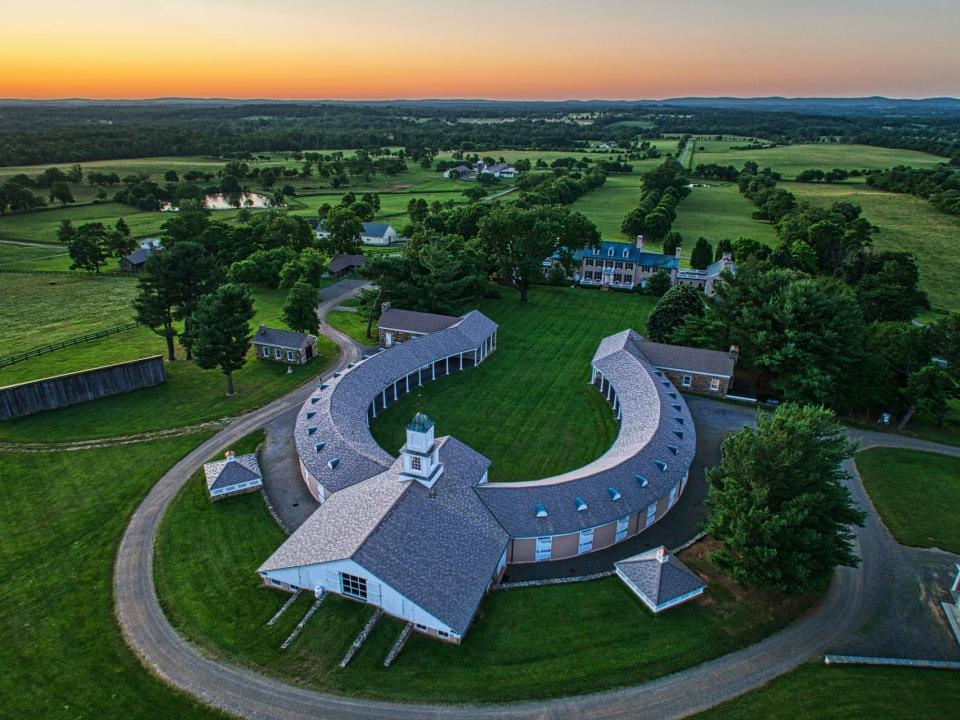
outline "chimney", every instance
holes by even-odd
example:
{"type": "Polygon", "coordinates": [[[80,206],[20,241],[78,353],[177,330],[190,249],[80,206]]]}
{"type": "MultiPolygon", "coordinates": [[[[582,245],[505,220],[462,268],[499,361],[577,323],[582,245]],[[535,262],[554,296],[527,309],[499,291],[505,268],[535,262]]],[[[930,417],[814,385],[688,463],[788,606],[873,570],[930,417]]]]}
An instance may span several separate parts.
{"type": "Polygon", "coordinates": [[[675,250],[675,255],[676,259],[680,260],[681,258],[681,245],[678,244],[675,250]]]}
{"type": "Polygon", "coordinates": [[[229,450],[225,452],[226,461],[230,462],[235,461],[235,455],[234,451],[230,450],[229,450]]]}
{"type": "Polygon", "coordinates": [[[384,302],[382,303],[381,304],[381,315],[385,314],[391,307],[391,303],[389,302],[384,302]]]}
{"type": "Polygon", "coordinates": [[[657,551],[657,558],[658,562],[663,563],[667,561],[668,557],[665,546],[661,546],[657,551]]]}
{"type": "Polygon", "coordinates": [[[729,351],[729,357],[736,362],[738,358],[739,354],[739,347],[736,345],[731,345],[729,351]]]}
{"type": "Polygon", "coordinates": [[[726,263],[728,262],[732,262],[732,253],[730,252],[723,252],[722,255],[721,259],[726,263]]]}
{"type": "Polygon", "coordinates": [[[643,250],[644,243],[644,239],[642,234],[636,236],[636,246],[639,251],[643,250]]]}

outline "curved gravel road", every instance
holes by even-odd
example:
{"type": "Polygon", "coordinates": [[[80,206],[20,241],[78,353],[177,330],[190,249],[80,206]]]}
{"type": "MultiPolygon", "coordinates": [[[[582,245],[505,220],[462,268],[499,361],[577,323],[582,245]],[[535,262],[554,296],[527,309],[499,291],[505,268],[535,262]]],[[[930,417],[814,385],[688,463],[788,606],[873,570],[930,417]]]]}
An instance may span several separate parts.
{"type": "MultiPolygon", "coordinates": [[[[188,454],[159,480],[133,515],[118,549],[114,573],[115,608],[124,639],[145,665],[170,684],[227,713],[259,720],[302,720],[321,718],[352,720],[442,718],[570,718],[629,719],[680,717],[703,710],[757,687],[811,659],[820,656],[858,628],[869,615],[871,599],[881,592],[879,566],[887,537],[855,472],[850,488],[860,505],[870,510],[866,526],[856,532],[862,566],[838,569],[824,598],[817,607],[780,632],[742,650],[689,669],[641,685],[591,695],[544,701],[477,706],[399,704],[336,696],[293,686],[231,663],[207,658],[178,635],[160,609],[153,582],[153,549],[155,536],[164,513],[178,492],[204,461],[231,443],[305,401],[315,386],[316,381],[240,418],[188,454]]],[[[863,438],[864,445],[885,444],[959,454],[960,449],[876,433],[851,433],[863,438]]],[[[358,346],[346,336],[328,327],[325,332],[342,348],[337,369],[360,357],[358,346]]],[[[319,310],[324,313],[355,291],[326,301],[319,310]]],[[[739,422],[735,416],[752,417],[752,412],[730,409],[730,423],[739,422]]]]}

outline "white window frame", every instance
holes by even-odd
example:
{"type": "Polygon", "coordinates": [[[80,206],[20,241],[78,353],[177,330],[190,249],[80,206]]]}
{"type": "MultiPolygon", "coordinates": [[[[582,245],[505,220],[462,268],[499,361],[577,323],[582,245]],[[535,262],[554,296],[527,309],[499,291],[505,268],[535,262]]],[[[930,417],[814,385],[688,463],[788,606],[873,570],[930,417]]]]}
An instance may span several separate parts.
{"type": "Polygon", "coordinates": [[[608,257],[613,257],[614,255],[614,250],[613,248],[609,248],[608,251],[608,257]]]}
{"type": "Polygon", "coordinates": [[[450,633],[446,631],[440,630],[435,631],[437,632],[438,637],[444,638],[448,638],[450,637],[450,633]]]}
{"type": "Polygon", "coordinates": [[[588,528],[590,529],[581,530],[579,534],[578,550],[578,554],[585,554],[593,550],[594,528],[588,528]]]}
{"type": "Polygon", "coordinates": [[[539,537],[535,539],[535,561],[543,561],[550,560],[552,556],[552,536],[546,537],[539,537]]]}
{"type": "Polygon", "coordinates": [[[295,352],[291,350],[287,350],[286,353],[286,357],[287,361],[292,362],[295,360],[295,352]]]}
{"type": "Polygon", "coordinates": [[[418,456],[412,454],[410,458],[411,462],[411,469],[418,471],[422,471],[422,459],[418,456]]]}
{"type": "Polygon", "coordinates": [[[618,518],[616,527],[615,542],[620,542],[627,536],[629,527],[629,516],[618,518]]]}
{"type": "Polygon", "coordinates": [[[270,357],[270,348],[267,346],[263,346],[262,349],[262,355],[265,359],[270,357]]]}
{"type": "Polygon", "coordinates": [[[366,578],[343,572],[339,572],[340,578],[341,593],[345,596],[366,602],[368,598],[369,591],[366,578]]]}
{"type": "Polygon", "coordinates": [[[692,386],[692,375],[684,374],[681,379],[681,383],[683,387],[687,387],[688,388],[692,386]]]}
{"type": "Polygon", "coordinates": [[[719,391],[720,387],[720,382],[719,378],[712,378],[710,381],[710,390],[714,392],[719,391]]]}
{"type": "Polygon", "coordinates": [[[274,355],[275,359],[282,359],[282,353],[281,349],[278,347],[274,349],[274,355]]]}

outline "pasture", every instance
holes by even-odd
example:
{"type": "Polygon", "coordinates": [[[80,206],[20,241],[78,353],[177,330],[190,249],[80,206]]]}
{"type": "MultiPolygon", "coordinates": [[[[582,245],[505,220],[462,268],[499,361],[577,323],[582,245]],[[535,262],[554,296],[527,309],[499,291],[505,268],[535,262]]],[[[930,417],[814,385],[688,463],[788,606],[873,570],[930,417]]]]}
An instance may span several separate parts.
{"type": "Polygon", "coordinates": [[[65,248],[59,246],[43,247],[24,246],[0,242],[0,270],[23,270],[64,271],[69,270],[71,261],[65,248]]]}
{"type": "Polygon", "coordinates": [[[693,165],[713,163],[741,168],[746,161],[754,161],[762,167],[771,167],[782,174],[785,179],[790,180],[803,170],[813,168],[828,170],[835,168],[851,170],[856,169],[885,169],[900,165],[905,165],[920,169],[934,167],[939,163],[947,162],[949,159],[922,152],[851,144],[823,143],[797,144],[758,150],[733,150],[709,143],[697,141],[694,146],[705,145],[705,151],[697,150],[693,165]]]}
{"type": "MultiPolygon", "coordinates": [[[[300,385],[321,372],[337,355],[335,343],[321,336],[317,345],[317,357],[306,365],[294,367],[290,374],[282,364],[258,360],[251,346],[245,367],[235,373],[236,394],[227,398],[222,374],[218,369],[204,370],[184,359],[183,348],[177,347],[177,361],[165,363],[168,382],[162,385],[0,423],[0,438],[19,441],[70,440],[116,436],[184,426],[236,415],[262,405],[300,385]]],[[[165,341],[150,330],[143,327],[42,355],[0,370],[0,384],[7,385],[165,352],[165,341]]],[[[70,279],[83,302],[47,303],[44,298],[48,288],[43,284],[50,277],[0,274],[0,279],[30,277],[36,285],[22,284],[17,306],[22,311],[35,299],[43,305],[47,324],[30,329],[32,340],[41,339],[44,327],[51,327],[52,336],[61,339],[96,329],[85,321],[91,314],[105,326],[124,321],[132,314],[120,297],[113,298],[113,317],[96,309],[100,294],[117,283],[134,285],[128,281],[70,279]]],[[[250,324],[253,331],[261,322],[276,327],[284,327],[280,313],[285,291],[255,290],[255,317],[250,324]]],[[[0,327],[0,344],[19,342],[12,328],[0,327]]],[[[19,327],[28,326],[30,315],[21,316],[14,312],[19,327]]]]}
{"type": "Polygon", "coordinates": [[[799,200],[822,206],[845,201],[860,205],[866,217],[881,229],[874,237],[874,245],[881,250],[908,251],[916,256],[921,274],[921,286],[927,292],[934,307],[955,311],[960,309],[960,250],[956,241],[960,236],[960,218],[939,212],[924,199],[908,195],[884,192],[861,185],[830,185],[795,183],[780,183],[781,187],[795,194],[799,200]]]}
{"type": "Polygon", "coordinates": [[[3,478],[4,501],[0,506],[0,559],[4,581],[0,585],[0,628],[5,638],[0,647],[0,694],[4,698],[2,715],[9,718],[126,717],[148,720],[219,718],[223,716],[174,691],[143,668],[124,643],[113,615],[112,574],[115,550],[131,513],[160,475],[207,436],[198,434],[145,443],[71,452],[24,453],[0,452],[0,474],[3,478]]]}
{"type": "Polygon", "coordinates": [[[601,338],[630,327],[644,333],[653,300],[643,296],[593,290],[535,286],[530,292],[528,305],[520,305],[517,293],[503,288],[503,299],[482,301],[477,308],[500,324],[498,350],[477,368],[420,387],[380,414],[371,426],[375,439],[391,453],[403,446],[406,422],[419,410],[435,419],[438,435],[453,435],[492,460],[489,479],[499,481],[535,479],[574,469],[596,458],[610,446],[618,430],[609,407],[597,391],[589,385],[590,361],[601,338]]]}
{"type": "Polygon", "coordinates": [[[949,552],[960,553],[960,517],[955,510],[960,504],[960,458],[952,457],[912,450],[888,448],[872,448],[856,454],[855,461],[865,487],[884,523],[899,543],[916,547],[935,547],[949,552]]]}
{"type": "Polygon", "coordinates": [[[736,184],[725,184],[710,182],[708,187],[692,187],[690,194],[680,202],[677,208],[677,217],[671,229],[680,233],[684,239],[684,254],[689,255],[697,239],[702,236],[707,238],[715,247],[718,240],[725,239],[735,240],[740,237],[748,237],[770,245],[777,245],[775,229],[770,223],[756,220],[751,217],[755,206],[740,194],[736,184]]]}
{"type": "Polygon", "coordinates": [[[196,474],[175,500],[161,526],[154,564],[158,595],[168,616],[181,633],[211,653],[323,691],[405,701],[496,702],[577,694],[640,682],[689,667],[758,640],[786,624],[809,606],[814,599],[747,590],[731,582],[705,558],[711,542],[687,550],[682,559],[711,582],[704,600],[694,601],[655,618],[617,578],[574,584],[496,592],[487,597],[461,646],[450,646],[414,633],[390,669],[383,669],[382,662],[404,624],[384,616],[346,670],[335,665],[374,609],[333,595],[327,598],[290,648],[281,652],[279,646],[313,601],[304,593],[274,627],[264,625],[289,596],[262,587],[255,570],[285,538],[255,493],[212,504],[206,498],[201,473],[196,474]]]}

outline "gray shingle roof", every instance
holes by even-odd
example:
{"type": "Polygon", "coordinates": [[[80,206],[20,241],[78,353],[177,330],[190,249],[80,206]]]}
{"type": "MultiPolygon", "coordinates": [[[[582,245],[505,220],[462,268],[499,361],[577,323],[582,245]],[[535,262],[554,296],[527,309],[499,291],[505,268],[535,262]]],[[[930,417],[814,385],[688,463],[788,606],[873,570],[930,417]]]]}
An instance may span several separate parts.
{"type": "Polygon", "coordinates": [[[433,333],[447,328],[460,321],[458,317],[392,308],[382,314],[378,322],[378,327],[390,330],[421,334],[433,333]]]}
{"type": "Polygon", "coordinates": [[[615,566],[622,578],[651,602],[654,606],[658,606],[687,594],[706,587],[706,583],[669,552],[662,563],[657,556],[659,547],[635,556],[616,562],[615,566]]]}
{"type": "Polygon", "coordinates": [[[330,272],[336,273],[349,268],[365,266],[365,256],[361,254],[357,255],[351,255],[339,254],[334,257],[327,267],[330,272]]]}
{"type": "Polygon", "coordinates": [[[369,222],[363,222],[363,236],[379,237],[383,237],[390,228],[389,224],[369,222]]]}
{"type": "Polygon", "coordinates": [[[208,491],[234,485],[256,479],[262,480],[262,477],[256,454],[248,454],[235,457],[233,461],[225,459],[204,464],[204,472],[208,491]]]}
{"type": "Polygon", "coordinates": [[[733,377],[736,361],[728,352],[653,342],[638,336],[637,344],[640,351],[654,366],[666,368],[733,377]]]}
{"type": "Polygon", "coordinates": [[[414,480],[401,480],[402,461],[397,460],[388,470],[333,495],[260,567],[260,572],[350,558],[460,634],[466,631],[483,597],[509,539],[473,491],[490,462],[460,441],[448,437],[440,439],[439,455],[445,471],[430,490],[414,480]]]}
{"type": "Polygon", "coordinates": [[[461,352],[473,352],[498,326],[481,313],[473,311],[456,320],[456,324],[444,330],[419,337],[375,354],[347,371],[329,379],[303,406],[298,414],[295,430],[295,438],[299,457],[305,468],[330,492],[335,492],[383,471],[393,463],[393,457],[377,444],[370,434],[367,422],[367,409],[377,395],[399,380],[423,367],[429,367],[433,362],[461,352]],[[334,469],[328,463],[333,457],[340,460],[334,469]]]}
{"type": "Polygon", "coordinates": [[[151,257],[152,251],[143,248],[139,248],[132,253],[126,256],[125,255],[125,260],[134,265],[143,264],[151,257]]]}
{"type": "Polygon", "coordinates": [[[315,338],[311,335],[290,330],[270,328],[265,326],[260,326],[253,338],[253,342],[266,345],[275,346],[296,350],[300,349],[308,339],[315,338]]]}
{"type": "Polygon", "coordinates": [[[638,335],[631,329],[602,340],[591,364],[611,382],[617,394],[622,413],[618,435],[613,444],[600,458],[576,470],[546,479],[532,481],[488,483],[477,489],[481,497],[512,537],[532,537],[571,533],[609,523],[642,510],[681,483],[692,462],[696,447],[695,428],[685,401],[663,374],[653,368],[637,348],[638,335]],[[588,509],[579,512],[573,500],[578,496],[584,500],[588,509]],[[547,512],[546,517],[537,517],[536,506],[541,503],[547,512]],[[612,487],[617,491],[618,499],[608,489],[612,487]]]}

